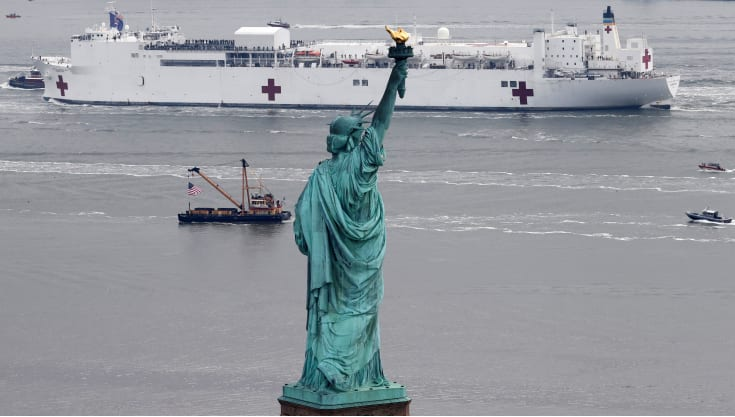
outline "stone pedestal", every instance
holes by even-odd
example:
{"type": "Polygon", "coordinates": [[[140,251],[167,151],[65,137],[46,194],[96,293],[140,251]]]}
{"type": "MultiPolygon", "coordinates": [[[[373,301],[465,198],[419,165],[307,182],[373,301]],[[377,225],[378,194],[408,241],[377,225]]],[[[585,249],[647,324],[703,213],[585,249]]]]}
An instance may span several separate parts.
{"type": "Polygon", "coordinates": [[[281,405],[281,416],[334,416],[338,415],[353,416],[408,416],[410,400],[406,395],[405,387],[397,383],[392,383],[388,386],[357,390],[348,392],[332,393],[321,393],[307,389],[296,384],[285,384],[283,388],[283,395],[277,399],[281,405]]]}

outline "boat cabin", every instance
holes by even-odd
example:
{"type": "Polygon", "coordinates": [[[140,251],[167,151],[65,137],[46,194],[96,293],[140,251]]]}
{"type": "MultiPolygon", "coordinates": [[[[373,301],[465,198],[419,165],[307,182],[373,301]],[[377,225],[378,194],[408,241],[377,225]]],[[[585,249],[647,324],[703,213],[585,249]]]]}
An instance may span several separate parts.
{"type": "Polygon", "coordinates": [[[702,211],[702,213],[703,215],[717,219],[722,218],[719,216],[719,212],[715,210],[706,209],[702,211]]]}

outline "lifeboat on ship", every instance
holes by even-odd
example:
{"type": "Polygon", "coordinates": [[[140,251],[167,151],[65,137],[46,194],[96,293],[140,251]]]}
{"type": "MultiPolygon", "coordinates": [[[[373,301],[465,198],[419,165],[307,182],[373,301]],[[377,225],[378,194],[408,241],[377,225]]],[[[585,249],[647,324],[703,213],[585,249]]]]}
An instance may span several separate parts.
{"type": "Polygon", "coordinates": [[[366,53],[365,55],[365,59],[372,62],[377,65],[381,65],[386,63],[389,61],[389,57],[386,54],[382,53],[376,51],[375,53],[366,53]]]}
{"type": "Polygon", "coordinates": [[[478,54],[457,54],[455,53],[452,58],[452,68],[474,68],[479,65],[482,59],[482,56],[478,54]]]}
{"type": "Polygon", "coordinates": [[[296,51],[295,50],[293,59],[296,64],[309,64],[319,62],[321,58],[321,53],[319,50],[307,49],[300,49],[296,51]]]}
{"type": "Polygon", "coordinates": [[[510,58],[506,55],[499,55],[483,54],[483,61],[487,68],[505,68],[510,58]]]}

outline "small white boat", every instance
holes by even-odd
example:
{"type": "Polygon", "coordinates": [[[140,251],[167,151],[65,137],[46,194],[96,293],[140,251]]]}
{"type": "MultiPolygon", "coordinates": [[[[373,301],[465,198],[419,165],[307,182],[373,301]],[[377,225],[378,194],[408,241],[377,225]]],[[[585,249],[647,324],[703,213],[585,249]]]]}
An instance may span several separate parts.
{"type": "Polygon", "coordinates": [[[271,21],[267,23],[267,25],[273,27],[290,28],[290,24],[280,19],[276,19],[278,20],[271,21]]]}

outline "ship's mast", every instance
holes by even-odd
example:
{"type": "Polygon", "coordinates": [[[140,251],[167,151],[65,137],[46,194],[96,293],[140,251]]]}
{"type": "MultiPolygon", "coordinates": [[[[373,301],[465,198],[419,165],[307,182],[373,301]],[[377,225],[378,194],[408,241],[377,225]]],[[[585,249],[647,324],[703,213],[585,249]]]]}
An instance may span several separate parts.
{"type": "Polygon", "coordinates": [[[151,3],[150,9],[151,7],[151,17],[152,21],[151,26],[151,31],[155,31],[156,30],[155,15],[155,9],[153,6],[153,0],[151,0],[150,5],[151,3]]]}
{"type": "Polygon", "coordinates": [[[243,188],[242,187],[243,196],[242,201],[243,207],[245,202],[245,194],[247,189],[247,194],[248,210],[250,210],[250,206],[251,204],[247,173],[246,169],[249,165],[244,158],[241,160],[242,164],[242,178],[243,188]]]}

